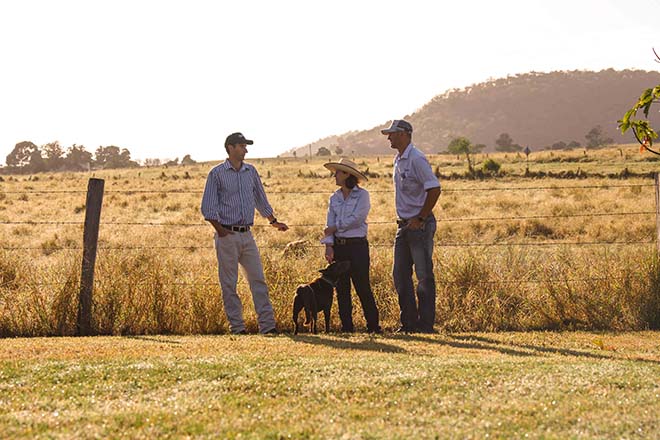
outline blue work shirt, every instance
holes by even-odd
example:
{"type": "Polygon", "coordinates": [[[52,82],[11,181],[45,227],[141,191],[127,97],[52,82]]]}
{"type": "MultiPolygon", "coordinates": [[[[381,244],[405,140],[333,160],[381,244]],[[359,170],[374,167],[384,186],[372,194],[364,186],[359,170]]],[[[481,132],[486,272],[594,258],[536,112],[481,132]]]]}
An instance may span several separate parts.
{"type": "Polygon", "coordinates": [[[426,156],[411,143],[406,148],[402,154],[396,156],[394,160],[394,170],[393,177],[395,188],[395,203],[397,216],[402,219],[409,219],[418,216],[424,204],[428,190],[434,188],[439,188],[440,184],[437,177],[436,177],[426,156]]]}
{"type": "MultiPolygon", "coordinates": [[[[336,227],[337,230],[334,235],[341,238],[349,238],[366,237],[368,229],[366,219],[370,210],[370,197],[368,191],[356,185],[345,199],[340,188],[332,194],[329,200],[326,227],[336,227]]],[[[334,236],[325,236],[320,242],[324,244],[334,244],[334,236]]]]}

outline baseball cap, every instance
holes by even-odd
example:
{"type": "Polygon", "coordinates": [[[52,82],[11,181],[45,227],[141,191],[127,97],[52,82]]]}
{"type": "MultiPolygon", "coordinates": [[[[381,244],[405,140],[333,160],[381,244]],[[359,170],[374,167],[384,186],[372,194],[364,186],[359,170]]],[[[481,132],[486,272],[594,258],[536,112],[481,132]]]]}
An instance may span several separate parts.
{"type": "Polygon", "coordinates": [[[381,134],[388,134],[396,132],[403,132],[412,133],[413,129],[412,125],[408,122],[404,120],[393,120],[389,128],[381,130],[381,134]]]}
{"type": "Polygon", "coordinates": [[[225,142],[225,146],[230,145],[243,144],[252,145],[254,141],[246,139],[243,134],[239,132],[236,132],[231,134],[227,137],[225,142]]]}

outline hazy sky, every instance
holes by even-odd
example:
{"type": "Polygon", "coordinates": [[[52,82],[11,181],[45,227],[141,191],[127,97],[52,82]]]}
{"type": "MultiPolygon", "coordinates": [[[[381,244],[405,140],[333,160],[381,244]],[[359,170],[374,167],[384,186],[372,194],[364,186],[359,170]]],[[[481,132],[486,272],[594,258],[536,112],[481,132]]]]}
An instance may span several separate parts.
{"type": "Polygon", "coordinates": [[[224,159],[223,141],[229,133],[239,130],[254,141],[247,158],[273,156],[329,135],[370,128],[411,113],[442,92],[510,74],[539,71],[616,68],[659,70],[651,49],[660,50],[660,0],[615,1],[593,0],[516,1],[512,0],[443,2],[422,0],[244,1],[3,0],[0,4],[0,163],[19,141],[29,140],[39,145],[58,140],[65,148],[77,143],[92,152],[99,146],[115,145],[130,150],[133,158],[176,158],[190,153],[195,160],[224,159]]]}

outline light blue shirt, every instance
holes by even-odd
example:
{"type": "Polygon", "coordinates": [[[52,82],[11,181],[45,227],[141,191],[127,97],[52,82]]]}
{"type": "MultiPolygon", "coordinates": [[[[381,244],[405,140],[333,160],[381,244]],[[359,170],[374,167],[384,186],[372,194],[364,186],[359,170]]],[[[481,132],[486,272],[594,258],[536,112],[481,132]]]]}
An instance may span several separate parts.
{"type": "MultiPolygon", "coordinates": [[[[368,228],[366,221],[370,208],[370,197],[368,191],[356,185],[345,199],[340,188],[329,198],[326,227],[336,227],[335,236],[342,238],[354,238],[367,236],[368,228]]],[[[334,244],[334,236],[327,236],[322,239],[320,243],[327,244],[334,244]]]]}
{"type": "Polygon", "coordinates": [[[260,178],[255,167],[244,162],[238,171],[233,168],[230,162],[227,160],[212,169],[208,175],[201,205],[201,212],[206,220],[213,220],[223,225],[253,225],[255,207],[264,218],[273,215],[273,210],[268,201],[260,178]]]}
{"type": "Polygon", "coordinates": [[[395,187],[395,203],[397,216],[402,219],[409,219],[418,216],[424,204],[428,190],[434,188],[439,188],[440,184],[437,177],[436,177],[426,156],[411,143],[406,148],[402,154],[395,157],[393,178],[395,187]]]}

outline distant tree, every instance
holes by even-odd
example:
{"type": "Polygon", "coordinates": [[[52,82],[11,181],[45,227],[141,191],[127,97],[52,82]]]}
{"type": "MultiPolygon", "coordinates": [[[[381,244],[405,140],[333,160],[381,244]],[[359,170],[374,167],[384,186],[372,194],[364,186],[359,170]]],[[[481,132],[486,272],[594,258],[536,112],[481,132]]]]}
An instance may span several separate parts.
{"type": "Polygon", "coordinates": [[[30,164],[26,167],[26,171],[33,173],[43,172],[47,170],[46,163],[42,155],[41,150],[37,149],[31,154],[30,159],[30,164]]]}
{"type": "Polygon", "coordinates": [[[43,155],[45,158],[45,165],[47,170],[56,170],[62,167],[64,163],[64,150],[57,140],[53,142],[49,143],[42,146],[43,155]]]}
{"type": "Polygon", "coordinates": [[[567,148],[567,144],[566,143],[562,141],[559,141],[552,144],[551,149],[554,150],[563,150],[567,148]]]}
{"type": "Polygon", "coordinates": [[[295,152],[294,150],[292,154],[295,159],[297,156],[296,150],[295,152]]]}
{"type": "Polygon", "coordinates": [[[508,149],[512,144],[513,146],[513,140],[509,134],[507,133],[503,133],[499,135],[499,136],[495,141],[497,151],[508,151],[508,149]]]}
{"type": "MultiPolygon", "coordinates": [[[[625,113],[622,119],[618,121],[619,127],[623,135],[629,129],[631,129],[636,139],[640,144],[640,152],[648,151],[660,156],[660,154],[657,150],[652,149],[653,141],[658,138],[658,134],[653,128],[647,119],[635,119],[638,110],[642,109],[645,117],[647,118],[651,107],[653,103],[660,102],[660,83],[656,87],[644,90],[637,102],[634,106],[625,113]]],[[[653,49],[655,57],[655,61],[660,63],[660,55],[653,49]]]]}
{"type": "Polygon", "coordinates": [[[196,161],[191,158],[190,154],[186,154],[182,159],[181,161],[181,165],[191,165],[196,163],[196,161]]]}
{"type": "Polygon", "coordinates": [[[511,137],[508,133],[502,133],[495,141],[496,146],[494,150],[501,152],[513,152],[522,151],[522,146],[513,143],[513,139],[511,137]]]}
{"type": "Polygon", "coordinates": [[[66,169],[73,170],[86,170],[90,169],[93,161],[92,158],[92,153],[88,152],[82,145],[78,146],[79,145],[74,144],[67,150],[67,154],[64,159],[64,164],[66,169]]]}
{"type": "Polygon", "coordinates": [[[470,156],[471,154],[475,154],[482,150],[482,144],[472,145],[470,140],[465,137],[458,137],[453,139],[452,139],[448,145],[447,150],[448,152],[453,154],[460,155],[465,154],[468,164],[469,171],[472,173],[474,172],[472,160],[470,156]]]}
{"type": "Polygon", "coordinates": [[[343,154],[343,150],[340,146],[336,146],[335,149],[335,153],[336,155],[340,155],[343,154]]]}
{"type": "Polygon", "coordinates": [[[614,142],[612,138],[607,138],[603,137],[603,128],[599,125],[594,126],[585,136],[587,140],[587,148],[598,148],[607,145],[611,144],[614,142]]]}
{"type": "Polygon", "coordinates": [[[39,151],[39,148],[33,143],[29,141],[24,141],[16,144],[13,150],[6,157],[6,163],[8,167],[15,168],[23,168],[27,167],[30,163],[32,156],[35,151],[39,151]]]}
{"type": "Polygon", "coordinates": [[[579,142],[575,141],[572,141],[567,145],[567,149],[573,149],[581,147],[581,145],[579,142]]]}
{"type": "Polygon", "coordinates": [[[172,160],[170,160],[164,163],[164,166],[168,167],[169,166],[178,166],[179,164],[179,160],[180,159],[176,158],[172,160]]]}
{"type": "Polygon", "coordinates": [[[130,151],[127,149],[121,149],[115,146],[111,146],[105,147],[99,146],[96,151],[95,154],[94,166],[104,169],[109,169],[128,168],[138,166],[138,164],[130,159],[130,151]]]}
{"type": "Polygon", "coordinates": [[[331,152],[328,148],[324,147],[319,147],[316,154],[318,156],[331,156],[331,152]]]}
{"type": "Polygon", "coordinates": [[[146,158],[144,161],[144,166],[149,167],[153,167],[160,166],[161,164],[161,160],[158,158],[146,158]]]}

